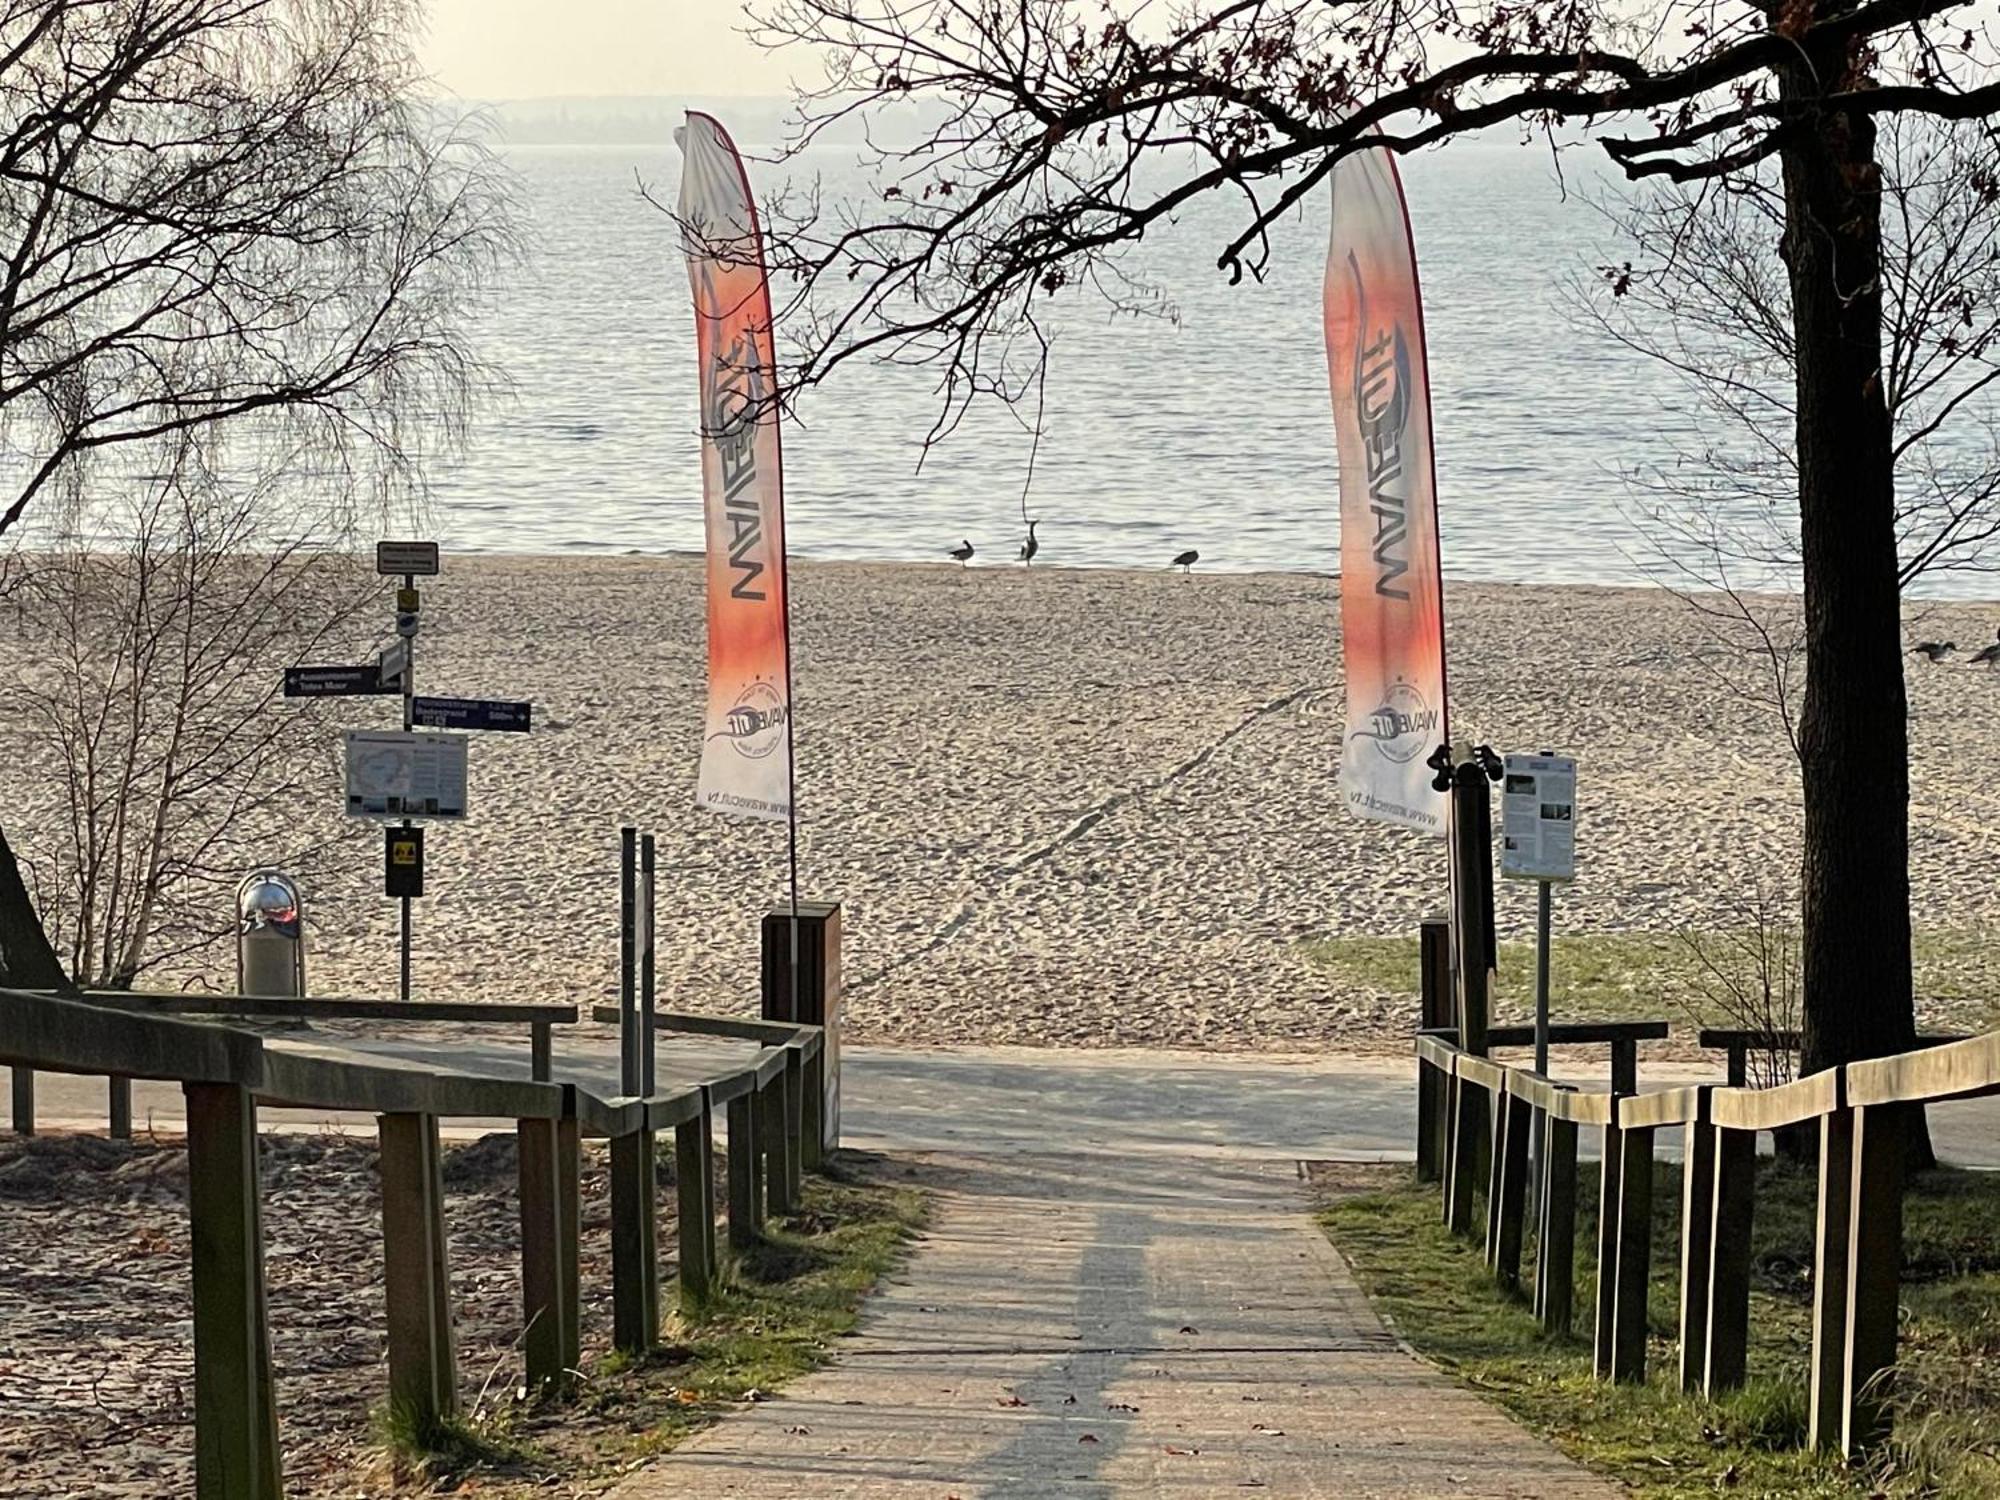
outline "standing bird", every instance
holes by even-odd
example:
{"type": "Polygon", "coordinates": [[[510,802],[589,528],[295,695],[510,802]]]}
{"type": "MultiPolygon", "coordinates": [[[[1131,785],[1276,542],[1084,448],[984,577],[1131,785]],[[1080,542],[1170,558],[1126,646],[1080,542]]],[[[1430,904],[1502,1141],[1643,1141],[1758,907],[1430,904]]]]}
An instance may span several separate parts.
{"type": "Polygon", "coordinates": [[[1170,566],[1177,566],[1182,568],[1185,577],[1195,562],[1199,561],[1199,553],[1194,548],[1181,553],[1174,558],[1170,566]]]}
{"type": "Polygon", "coordinates": [[[1913,648],[1912,654],[1922,655],[1934,664],[1940,662],[1950,653],[1956,649],[1954,642],[1922,642],[1913,648]]]}
{"type": "Polygon", "coordinates": [[[2000,631],[1996,631],[1996,639],[1995,643],[1987,645],[1972,658],[1973,664],[1986,664],[1991,665],[2000,661],[2000,631]]]}
{"type": "Polygon", "coordinates": [[[948,555],[961,563],[962,568],[975,556],[975,549],[969,540],[964,540],[960,546],[950,551],[948,555]]]}
{"type": "Polygon", "coordinates": [[[1030,566],[1039,549],[1039,545],[1035,535],[1035,530],[1038,520],[1028,520],[1028,534],[1020,549],[1019,560],[1025,565],[1030,566]]]}

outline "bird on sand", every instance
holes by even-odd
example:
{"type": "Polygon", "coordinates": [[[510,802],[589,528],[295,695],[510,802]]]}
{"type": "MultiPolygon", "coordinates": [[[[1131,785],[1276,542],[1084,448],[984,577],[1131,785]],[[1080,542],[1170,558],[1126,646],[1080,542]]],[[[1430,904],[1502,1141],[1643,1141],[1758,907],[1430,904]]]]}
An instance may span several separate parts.
{"type": "Polygon", "coordinates": [[[1038,520],[1028,520],[1028,534],[1020,549],[1019,560],[1025,565],[1030,566],[1039,549],[1039,545],[1035,535],[1035,530],[1038,520]]]}
{"type": "Polygon", "coordinates": [[[2000,631],[1996,631],[1996,642],[1988,645],[1971,658],[1973,664],[1984,664],[1991,665],[2000,661],[2000,631]]]}
{"type": "Polygon", "coordinates": [[[975,549],[969,540],[964,540],[960,546],[949,551],[948,555],[961,563],[962,568],[975,556],[975,549]]]}
{"type": "Polygon", "coordinates": [[[1940,662],[1949,654],[1956,649],[1955,643],[1929,641],[1920,643],[1913,648],[1912,654],[1922,655],[1934,664],[1940,662]]]}
{"type": "Polygon", "coordinates": [[[1176,556],[1170,565],[1182,568],[1184,576],[1199,559],[1199,552],[1193,549],[1189,549],[1176,556]]]}

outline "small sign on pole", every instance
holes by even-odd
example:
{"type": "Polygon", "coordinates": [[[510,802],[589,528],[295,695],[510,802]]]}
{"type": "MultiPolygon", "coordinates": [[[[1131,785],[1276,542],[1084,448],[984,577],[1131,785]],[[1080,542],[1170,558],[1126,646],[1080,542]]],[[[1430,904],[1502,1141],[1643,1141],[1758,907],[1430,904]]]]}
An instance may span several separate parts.
{"type": "Polygon", "coordinates": [[[467,740],[459,735],[385,731],[349,731],[346,736],[346,790],[348,815],[366,818],[420,818],[463,819],[466,815],[467,785],[467,740]]]}
{"type": "Polygon", "coordinates": [[[385,541],[377,542],[376,563],[378,576],[435,576],[440,572],[439,545],[436,541],[385,541]]]}
{"type": "Polygon", "coordinates": [[[1575,762],[1572,757],[1545,755],[1509,755],[1505,757],[1503,786],[1502,875],[1509,878],[1568,882],[1575,878],[1574,820],[1575,806],[1575,762]]]}
{"type": "Polygon", "coordinates": [[[402,680],[410,666],[410,647],[408,641],[400,639],[378,654],[377,671],[383,692],[401,692],[402,680]]]}
{"type": "Polygon", "coordinates": [[[407,899],[421,898],[424,894],[423,828],[411,826],[390,826],[385,829],[385,895],[407,899]]]}
{"type": "Polygon", "coordinates": [[[487,731],[531,732],[531,704],[526,702],[435,697],[416,697],[412,705],[413,724],[427,727],[487,731]]]}
{"type": "Polygon", "coordinates": [[[288,698],[380,695],[400,691],[394,684],[386,684],[378,665],[358,664],[289,667],[285,669],[283,695],[288,698]]]}

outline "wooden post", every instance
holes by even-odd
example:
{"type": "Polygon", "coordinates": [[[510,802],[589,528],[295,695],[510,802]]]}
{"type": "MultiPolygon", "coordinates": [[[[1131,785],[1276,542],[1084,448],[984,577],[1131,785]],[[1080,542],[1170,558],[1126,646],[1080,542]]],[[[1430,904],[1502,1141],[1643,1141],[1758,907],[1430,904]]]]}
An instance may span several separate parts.
{"type": "Polygon", "coordinates": [[[840,1058],[843,1025],[842,914],[839,903],[804,900],[797,907],[799,973],[792,974],[794,912],[789,904],[770,910],[763,919],[761,935],[761,1011],[762,1019],[820,1026],[823,1032],[821,1050],[814,1065],[822,1075],[821,1146],[825,1151],[837,1150],[841,1107],[840,1058]]]}
{"type": "Polygon", "coordinates": [[[1620,1188],[1624,1158],[1622,1133],[1614,1123],[1604,1126],[1601,1153],[1600,1198],[1596,1255],[1596,1279],[1593,1337],[1593,1368],[1597,1379],[1613,1378],[1613,1337],[1619,1240],[1620,1188]]]}
{"type": "Polygon", "coordinates": [[[129,1140],[132,1136],[131,1078],[113,1075],[108,1079],[108,1128],[111,1139],[129,1140]]]}
{"type": "Polygon", "coordinates": [[[410,1422],[420,1438],[434,1432],[437,1422],[457,1409],[456,1379],[452,1356],[445,1246],[437,1241],[441,1192],[436,1145],[436,1119],[429,1115],[396,1113],[378,1116],[379,1162],[382,1194],[390,1399],[392,1407],[410,1422]]]}
{"type": "Polygon", "coordinates": [[[282,1491],[263,1268],[255,1101],[248,1090],[237,1086],[185,1083],[188,1134],[195,1388],[196,1497],[200,1500],[281,1500],[282,1491]]]}
{"type": "Polygon", "coordinates": [[[1754,1214],[1755,1132],[1708,1127],[1714,1135],[1710,1262],[1708,1276],[1708,1325],[1704,1339],[1703,1393],[1711,1400],[1744,1384],[1746,1367],[1752,1224],[1754,1214]]]}
{"type": "Polygon", "coordinates": [[[1611,1377],[1618,1382],[1641,1383],[1645,1378],[1648,1323],[1648,1295],[1651,1278],[1651,1223],[1654,1131],[1650,1128],[1621,1129],[1621,1161],[1618,1209],[1616,1279],[1611,1377]]]}
{"type": "Polygon", "coordinates": [[[791,1212],[799,1212],[803,1207],[803,1175],[805,1167],[805,1060],[797,1048],[787,1048],[783,1085],[784,1134],[787,1145],[785,1160],[786,1195],[791,1212]]]}
{"type": "Polygon", "coordinates": [[[825,1074],[819,1060],[813,1058],[802,1070],[804,1093],[801,1138],[803,1150],[802,1170],[817,1173],[823,1168],[825,1157],[825,1074]]]}
{"type": "Polygon", "coordinates": [[[1486,1219],[1484,1229],[1484,1260],[1489,1271],[1497,1270],[1501,1223],[1504,1201],[1503,1179],[1507,1155],[1505,1133],[1510,1120],[1504,1074],[1500,1088],[1489,1092],[1489,1121],[1492,1146],[1485,1176],[1486,1194],[1486,1219]]]}
{"type": "Polygon", "coordinates": [[[556,1122],[558,1217],[559,1289],[564,1346],[562,1359],[565,1372],[577,1371],[581,1365],[581,1287],[580,1280],[581,1220],[581,1134],[571,1091],[566,1089],[565,1116],[556,1122]]]}
{"type": "Polygon", "coordinates": [[[1507,1091],[1502,1098],[1504,1117],[1504,1150],[1496,1150],[1496,1156],[1503,1164],[1498,1172],[1500,1205],[1494,1254],[1493,1268],[1500,1283],[1511,1291],[1519,1288],[1529,1162],[1529,1147],[1534,1127],[1534,1112],[1529,1103],[1507,1091]]]}
{"type": "Polygon", "coordinates": [[[1442,1178],[1440,1194],[1440,1219],[1450,1225],[1455,1188],[1458,1180],[1457,1137],[1457,1121],[1460,1084],[1454,1072],[1441,1072],[1440,1087],[1443,1110],[1441,1125],[1441,1158],[1442,1178]]]}
{"type": "Polygon", "coordinates": [[[1575,1215],[1576,1211],[1578,1127],[1575,1122],[1550,1117],[1546,1125],[1534,1308],[1543,1328],[1551,1333],[1568,1334],[1573,1319],[1575,1215]]]}
{"type": "Polygon", "coordinates": [[[1706,1371],[1706,1340],[1709,1323],[1709,1274],[1713,1245],[1712,1222],[1714,1208],[1715,1134],[1708,1122],[1709,1088],[1699,1088],[1696,1118],[1684,1125],[1678,1381],[1681,1391],[1691,1393],[1701,1390],[1706,1371]]]}
{"type": "Polygon", "coordinates": [[[1494,957],[1490,784],[1479,756],[1457,765],[1453,775],[1451,824],[1449,831],[1456,938],[1456,1017],[1461,1048],[1483,1058],[1488,1052],[1489,987],[1494,957]]]}
{"type": "Polygon", "coordinates": [[[693,1314],[714,1289],[716,1275],[709,1110],[705,1099],[700,1115],[679,1124],[675,1130],[680,1302],[683,1312],[693,1314]]]}
{"type": "Polygon", "coordinates": [[[653,1195],[652,1134],[642,1130],[611,1138],[610,1147],[611,1166],[614,1347],[629,1354],[641,1354],[656,1344],[658,1331],[656,1301],[648,1295],[649,1274],[656,1277],[657,1244],[649,1208],[653,1195]]]}
{"type": "Polygon", "coordinates": [[[33,1069],[17,1065],[11,1068],[13,1129],[18,1136],[28,1137],[35,1135],[35,1078],[33,1069]]]}
{"type": "Polygon", "coordinates": [[[566,1384],[564,1309],[561,1293],[561,1223],[558,1163],[557,1121],[548,1119],[517,1120],[518,1174],[522,1247],[523,1337],[526,1383],[531,1396],[566,1384]]]}
{"type": "Polygon", "coordinates": [[[1610,1043],[1611,1063],[1611,1091],[1622,1096],[1637,1093],[1637,1040],[1627,1037],[1620,1037],[1610,1043]]]}
{"type": "Polygon", "coordinates": [[[531,1023],[531,1080],[539,1082],[552,1082],[552,1026],[549,1022],[538,1021],[531,1023]]]}
{"type": "Polygon", "coordinates": [[[756,1128],[755,1124],[756,1102],[754,1093],[729,1100],[727,1106],[727,1165],[729,1196],[729,1242],[732,1249],[740,1251],[753,1247],[759,1240],[762,1223],[761,1198],[758,1186],[756,1128]]]}
{"type": "Polygon", "coordinates": [[[1842,1106],[1820,1119],[1820,1160],[1818,1206],[1816,1225],[1812,1352],[1810,1382],[1810,1448],[1840,1451],[1844,1416],[1848,1294],[1847,1279],[1852,1216],[1851,1196],[1854,1179],[1854,1110],[1842,1106]]]}
{"type": "MultiPolygon", "coordinates": [[[[1425,918],[1420,927],[1420,1025],[1426,1029],[1451,1025],[1450,932],[1447,918],[1425,918]]],[[[1443,1076],[1420,1059],[1418,1066],[1417,1176],[1419,1181],[1435,1181],[1440,1178],[1444,1151],[1443,1076]]]]}
{"type": "Polygon", "coordinates": [[[1904,1180],[1908,1139],[1922,1106],[1870,1105],[1854,1111],[1849,1259],[1847,1274],[1847,1330],[1840,1446],[1844,1456],[1851,1457],[1888,1435],[1890,1384],[1896,1360],[1904,1180]]]}
{"type": "Polygon", "coordinates": [[[790,1163],[793,1144],[786,1124],[785,1073],[781,1070],[755,1094],[759,1116],[756,1127],[757,1140],[765,1166],[766,1212],[772,1216],[795,1212],[797,1205],[791,1194],[792,1170],[790,1163]]]}
{"type": "Polygon", "coordinates": [[[1451,1233],[1468,1236],[1472,1230],[1472,1211],[1477,1179],[1478,1154],[1476,1148],[1479,1128],[1487,1111],[1485,1088],[1455,1076],[1453,1093],[1452,1170],[1448,1190],[1446,1221],[1451,1233]]]}

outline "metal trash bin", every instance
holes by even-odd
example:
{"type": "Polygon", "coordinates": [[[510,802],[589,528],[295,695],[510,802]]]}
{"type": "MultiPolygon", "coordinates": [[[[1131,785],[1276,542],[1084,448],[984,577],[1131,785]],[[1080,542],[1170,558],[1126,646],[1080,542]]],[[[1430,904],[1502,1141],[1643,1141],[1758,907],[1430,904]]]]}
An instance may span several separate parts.
{"type": "Polygon", "coordinates": [[[305,995],[305,963],[300,892],[295,881],[283,872],[264,868],[247,875],[236,889],[239,926],[237,988],[239,994],[270,997],[300,997],[305,995]]]}

